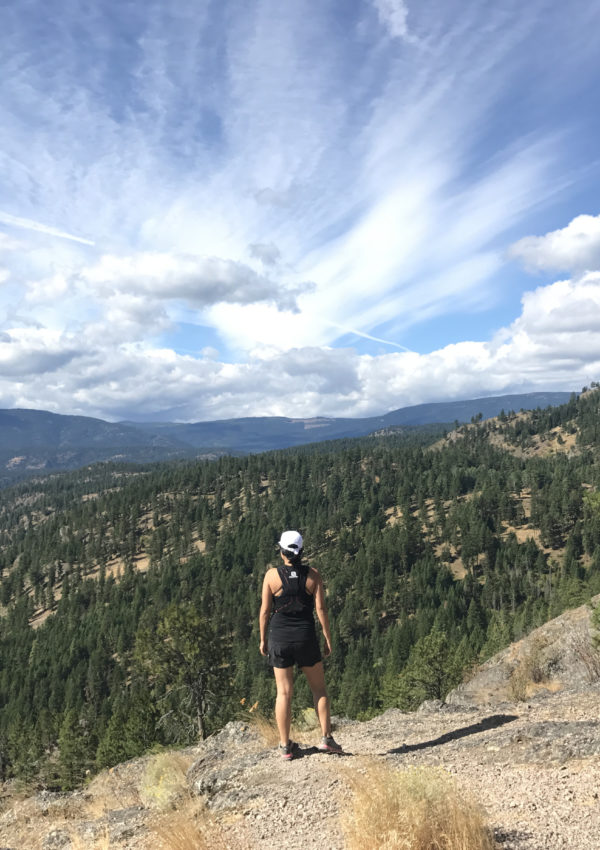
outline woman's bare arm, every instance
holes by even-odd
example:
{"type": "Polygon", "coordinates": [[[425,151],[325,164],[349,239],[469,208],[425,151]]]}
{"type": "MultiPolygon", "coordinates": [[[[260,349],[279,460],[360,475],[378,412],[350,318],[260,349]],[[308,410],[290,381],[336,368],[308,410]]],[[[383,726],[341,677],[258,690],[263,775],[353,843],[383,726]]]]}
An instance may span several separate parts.
{"type": "Polygon", "coordinates": [[[267,649],[267,641],[266,639],[267,629],[272,603],[272,592],[269,581],[270,569],[265,575],[263,582],[261,607],[259,616],[260,636],[260,653],[265,656],[268,654],[267,649]]]}
{"type": "Polygon", "coordinates": [[[332,648],[329,619],[325,600],[325,596],[322,578],[318,572],[314,570],[316,581],[316,587],[314,592],[315,600],[315,610],[322,629],[325,641],[325,648],[324,655],[327,656],[331,654],[332,648]]]}

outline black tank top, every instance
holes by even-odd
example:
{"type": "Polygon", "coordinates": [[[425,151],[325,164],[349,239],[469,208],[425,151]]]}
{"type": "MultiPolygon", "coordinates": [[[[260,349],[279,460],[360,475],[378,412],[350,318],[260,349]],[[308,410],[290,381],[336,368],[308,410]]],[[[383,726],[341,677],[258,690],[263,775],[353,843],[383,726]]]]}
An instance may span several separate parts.
{"type": "Polygon", "coordinates": [[[278,595],[273,597],[273,615],[270,622],[270,632],[272,637],[278,637],[288,640],[302,640],[315,630],[315,626],[313,612],[315,603],[314,596],[306,590],[306,582],[308,571],[307,567],[282,566],[277,569],[282,585],[282,592],[278,595]]]}

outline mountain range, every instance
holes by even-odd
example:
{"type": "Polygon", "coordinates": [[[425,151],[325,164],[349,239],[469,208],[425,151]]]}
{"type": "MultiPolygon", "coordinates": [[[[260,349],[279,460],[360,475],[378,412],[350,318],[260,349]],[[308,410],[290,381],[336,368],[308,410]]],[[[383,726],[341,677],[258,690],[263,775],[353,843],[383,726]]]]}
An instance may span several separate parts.
{"type": "Polygon", "coordinates": [[[63,415],[41,410],[23,409],[0,409],[0,482],[5,484],[26,475],[57,470],[73,469],[86,464],[103,461],[150,462],[180,458],[253,453],[334,439],[359,437],[391,429],[416,427],[434,423],[467,422],[480,414],[483,419],[493,417],[502,411],[542,408],[562,404],[570,398],[569,392],[536,392],[457,401],[424,404],[401,408],[380,416],[364,418],[328,418],[252,417],[190,423],[156,422],[109,422],[92,417],[63,415]]]}

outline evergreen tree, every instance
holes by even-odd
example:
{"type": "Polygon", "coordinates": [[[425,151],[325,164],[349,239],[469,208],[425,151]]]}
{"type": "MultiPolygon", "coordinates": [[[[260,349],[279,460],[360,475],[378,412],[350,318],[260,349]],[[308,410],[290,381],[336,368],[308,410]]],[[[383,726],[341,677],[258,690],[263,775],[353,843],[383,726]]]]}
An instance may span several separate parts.
{"type": "Polygon", "coordinates": [[[81,725],[78,712],[72,707],[65,714],[60,730],[58,741],[59,751],[59,779],[63,790],[67,791],[75,788],[82,783],[85,774],[90,765],[85,733],[81,725]]]}
{"type": "Polygon", "coordinates": [[[135,653],[140,666],[150,675],[155,699],[161,714],[160,720],[178,740],[193,740],[196,736],[204,739],[226,707],[226,698],[229,685],[229,672],[225,666],[223,642],[217,635],[208,620],[200,615],[191,602],[171,604],[160,617],[155,625],[144,625],[137,631],[135,653]]]}
{"type": "MultiPolygon", "coordinates": [[[[449,690],[459,683],[461,673],[456,662],[456,650],[450,645],[446,633],[434,629],[427,635],[419,640],[412,649],[406,667],[396,679],[394,703],[403,710],[411,710],[427,699],[444,699],[449,690]]],[[[392,688],[388,682],[385,699],[389,702],[392,697],[392,688]]]]}
{"type": "Polygon", "coordinates": [[[124,732],[125,728],[125,718],[123,710],[120,707],[113,712],[105,732],[101,739],[96,752],[96,766],[100,769],[110,767],[126,760],[128,756],[124,732]]]}

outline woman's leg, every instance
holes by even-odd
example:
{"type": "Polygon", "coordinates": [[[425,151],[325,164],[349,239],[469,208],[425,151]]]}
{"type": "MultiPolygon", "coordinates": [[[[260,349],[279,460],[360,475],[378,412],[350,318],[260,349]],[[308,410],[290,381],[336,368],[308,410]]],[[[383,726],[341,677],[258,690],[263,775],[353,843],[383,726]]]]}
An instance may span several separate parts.
{"type": "Polygon", "coordinates": [[[280,737],[280,741],[282,745],[288,745],[290,738],[291,716],[291,703],[293,692],[293,667],[283,668],[273,667],[276,682],[277,692],[275,711],[276,721],[280,737]]]}
{"type": "Polygon", "coordinates": [[[302,670],[306,677],[312,692],[315,711],[320,723],[323,736],[331,736],[330,706],[325,685],[323,662],[319,662],[310,667],[302,667],[302,670]]]}

